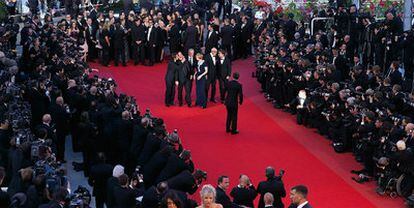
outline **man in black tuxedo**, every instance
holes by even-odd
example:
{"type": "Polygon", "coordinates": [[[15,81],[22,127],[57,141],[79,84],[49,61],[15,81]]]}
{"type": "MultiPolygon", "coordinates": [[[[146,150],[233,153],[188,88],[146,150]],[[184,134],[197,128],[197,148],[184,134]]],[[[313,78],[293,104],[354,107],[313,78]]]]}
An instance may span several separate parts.
{"type": "Polygon", "coordinates": [[[312,208],[307,199],[308,191],[307,187],[303,185],[297,185],[291,189],[290,196],[291,202],[292,204],[288,207],[291,208],[312,208]]]}
{"type": "Polygon", "coordinates": [[[167,27],[169,41],[170,53],[178,53],[181,49],[181,38],[180,29],[178,25],[176,25],[174,21],[171,21],[167,27]]]}
{"type": "Polygon", "coordinates": [[[221,34],[221,48],[225,50],[227,53],[229,58],[232,59],[232,43],[234,36],[234,28],[230,25],[230,21],[227,17],[224,21],[224,25],[221,29],[220,36],[221,34]]]}
{"type": "Polygon", "coordinates": [[[230,132],[233,134],[238,134],[237,125],[238,104],[242,105],[243,99],[242,86],[238,81],[239,77],[239,73],[235,72],[234,74],[233,72],[233,80],[227,83],[227,96],[225,100],[225,103],[227,111],[226,132],[230,132]]]}
{"type": "Polygon", "coordinates": [[[88,60],[93,60],[97,58],[98,56],[96,47],[97,43],[96,38],[97,27],[96,24],[93,23],[93,19],[89,17],[88,17],[86,22],[85,29],[85,38],[87,42],[89,48],[88,51],[88,60]]]}
{"type": "Polygon", "coordinates": [[[148,21],[149,25],[146,31],[146,41],[147,39],[146,46],[147,58],[149,61],[149,66],[152,66],[154,63],[156,59],[156,55],[157,37],[158,37],[156,28],[153,25],[153,20],[151,19],[148,21]]]}
{"type": "Polygon", "coordinates": [[[131,36],[133,44],[133,51],[134,65],[136,65],[140,63],[140,62],[144,64],[145,62],[145,47],[146,35],[145,37],[146,31],[145,26],[141,24],[141,19],[137,18],[135,21],[135,25],[132,28],[131,36]]]}
{"type": "Polygon", "coordinates": [[[175,85],[177,85],[179,84],[178,77],[178,73],[179,67],[177,63],[177,54],[171,54],[171,59],[169,63],[167,68],[167,72],[165,78],[166,88],[165,99],[165,103],[168,108],[170,105],[174,105],[175,91],[175,85]]]}
{"type": "Polygon", "coordinates": [[[240,41],[241,46],[240,51],[242,58],[246,59],[247,57],[251,52],[251,47],[252,27],[253,25],[247,16],[243,16],[242,18],[241,33],[241,43],[240,41]]]}
{"type": "Polygon", "coordinates": [[[187,58],[186,62],[188,66],[188,70],[189,70],[187,73],[185,85],[185,92],[186,90],[185,100],[189,108],[192,104],[191,95],[192,88],[194,77],[195,69],[197,65],[197,62],[195,58],[195,53],[194,49],[189,49],[188,52],[187,58]]]}
{"type": "Polygon", "coordinates": [[[265,206],[265,202],[264,198],[266,193],[271,193],[272,197],[273,198],[274,198],[272,205],[276,208],[282,208],[285,206],[282,202],[281,198],[286,196],[286,192],[283,184],[281,180],[275,176],[275,172],[273,167],[267,167],[266,170],[266,176],[267,180],[265,181],[260,182],[258,185],[257,191],[260,195],[259,205],[258,208],[264,208],[265,206]]]}
{"type": "Polygon", "coordinates": [[[220,99],[223,104],[224,102],[226,91],[226,85],[230,78],[231,74],[231,64],[230,59],[226,56],[226,52],[222,49],[221,49],[218,54],[219,59],[218,64],[218,76],[220,91],[220,99]]]}
{"type": "Polygon", "coordinates": [[[194,59],[192,59],[192,63],[191,64],[189,59],[188,61],[185,56],[180,52],[178,54],[179,60],[181,63],[179,68],[178,66],[177,75],[179,84],[178,85],[178,96],[179,106],[183,106],[183,89],[185,88],[186,93],[185,98],[185,100],[188,106],[191,106],[191,88],[192,76],[194,73],[194,59]],[[191,82],[188,85],[187,82],[191,82]]]}
{"type": "Polygon", "coordinates": [[[226,192],[229,187],[229,178],[226,176],[220,176],[218,179],[218,185],[216,188],[216,203],[220,204],[224,207],[222,208],[232,208],[233,206],[229,196],[226,193],[226,192]]]}
{"type": "Polygon", "coordinates": [[[121,185],[114,188],[115,203],[115,207],[120,208],[131,208],[136,207],[135,196],[135,191],[131,188],[129,186],[129,177],[125,174],[124,174],[119,177],[119,184],[121,185]]]}
{"type": "Polygon", "coordinates": [[[65,144],[65,140],[66,136],[69,132],[69,123],[68,123],[70,116],[69,112],[66,109],[64,102],[63,97],[57,97],[56,100],[55,104],[51,105],[50,110],[51,115],[53,123],[55,124],[56,134],[57,159],[59,161],[64,161],[65,144]]]}
{"type": "Polygon", "coordinates": [[[126,66],[125,47],[125,28],[118,22],[115,23],[115,28],[113,36],[114,50],[114,60],[115,66],[118,66],[119,59],[121,59],[122,65],[125,66],[126,66]]]}
{"type": "Polygon", "coordinates": [[[207,64],[208,69],[207,80],[206,85],[207,83],[206,90],[206,96],[208,99],[208,93],[211,87],[210,101],[215,103],[216,86],[217,76],[217,50],[216,48],[212,48],[210,53],[204,57],[207,64]]]}
{"type": "Polygon", "coordinates": [[[217,32],[218,31],[215,31],[212,24],[209,24],[208,27],[208,32],[205,43],[205,54],[206,54],[210,53],[212,48],[218,48],[219,36],[217,32]]]}
{"type": "Polygon", "coordinates": [[[98,154],[98,160],[96,164],[91,167],[88,181],[89,183],[93,188],[93,196],[95,196],[96,208],[103,208],[104,203],[106,203],[106,199],[107,187],[106,187],[108,179],[112,176],[112,173],[113,167],[105,162],[105,158],[103,153],[99,153],[101,154],[98,154]]]}

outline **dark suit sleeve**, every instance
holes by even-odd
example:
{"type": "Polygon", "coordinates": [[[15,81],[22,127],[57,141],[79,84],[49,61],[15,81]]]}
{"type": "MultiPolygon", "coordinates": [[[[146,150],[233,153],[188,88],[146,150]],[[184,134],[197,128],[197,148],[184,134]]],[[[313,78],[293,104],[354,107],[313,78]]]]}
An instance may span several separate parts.
{"type": "Polygon", "coordinates": [[[243,94],[242,85],[240,85],[240,91],[239,100],[240,106],[243,102],[243,94]]]}
{"type": "Polygon", "coordinates": [[[282,182],[281,189],[280,197],[281,196],[282,197],[286,197],[286,191],[284,186],[282,182]]]}

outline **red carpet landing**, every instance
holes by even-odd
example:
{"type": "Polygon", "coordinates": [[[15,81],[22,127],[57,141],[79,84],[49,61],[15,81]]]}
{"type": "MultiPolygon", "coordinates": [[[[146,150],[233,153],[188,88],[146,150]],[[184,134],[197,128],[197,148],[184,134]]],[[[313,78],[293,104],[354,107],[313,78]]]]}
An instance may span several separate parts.
{"type": "MultiPolygon", "coordinates": [[[[152,67],[135,66],[106,68],[97,65],[93,65],[100,70],[101,76],[112,77],[117,81],[120,91],[136,97],[142,111],[149,107],[154,115],[164,119],[169,130],[178,129],[184,146],[191,151],[196,168],[208,171],[208,183],[215,185],[218,176],[224,174],[230,177],[232,187],[237,186],[239,174],[247,174],[256,187],[260,180],[264,180],[264,170],[269,165],[286,171],[284,179],[286,189],[298,184],[306,184],[310,190],[309,201],[316,208],[332,208],[336,207],[353,208],[372,208],[377,207],[392,208],[403,207],[403,199],[392,199],[387,196],[383,197],[376,195],[374,183],[360,185],[351,180],[350,170],[361,168],[350,154],[338,154],[334,152],[326,139],[317,134],[311,129],[296,125],[294,116],[274,109],[266,102],[259,90],[259,84],[251,76],[254,66],[252,60],[245,60],[233,62],[233,71],[239,71],[241,75],[240,81],[244,88],[245,101],[239,110],[239,126],[240,134],[235,136],[225,133],[225,107],[221,104],[208,104],[207,109],[180,107],[176,106],[167,108],[164,104],[165,85],[164,80],[166,64],[159,64],[152,67]]],[[[290,203],[288,195],[284,200],[286,206],[290,203]]],[[[198,192],[193,198],[199,198],[198,192]]]]}

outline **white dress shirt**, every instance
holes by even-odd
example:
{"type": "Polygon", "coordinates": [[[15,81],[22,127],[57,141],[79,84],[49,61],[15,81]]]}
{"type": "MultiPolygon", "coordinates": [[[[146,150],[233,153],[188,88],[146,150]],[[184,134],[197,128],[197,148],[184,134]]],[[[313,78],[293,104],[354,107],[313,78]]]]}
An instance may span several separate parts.
{"type": "Polygon", "coordinates": [[[147,41],[151,40],[150,39],[150,35],[152,30],[152,27],[149,27],[147,37],[147,41]]]}
{"type": "Polygon", "coordinates": [[[216,65],[216,57],[210,54],[211,58],[212,56],[213,65],[216,65]]]}
{"type": "Polygon", "coordinates": [[[303,208],[307,203],[308,205],[308,201],[305,202],[297,206],[299,207],[296,208],[303,208]]]}

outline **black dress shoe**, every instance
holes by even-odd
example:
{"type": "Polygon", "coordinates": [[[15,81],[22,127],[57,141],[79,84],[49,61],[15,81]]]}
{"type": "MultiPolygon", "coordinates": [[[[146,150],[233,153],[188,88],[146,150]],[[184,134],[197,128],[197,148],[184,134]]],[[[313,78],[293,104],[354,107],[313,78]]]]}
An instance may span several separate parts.
{"type": "Polygon", "coordinates": [[[187,104],[188,107],[192,107],[192,104],[187,104]]]}
{"type": "Polygon", "coordinates": [[[232,135],[239,134],[239,131],[237,130],[231,132],[232,135]]]}
{"type": "Polygon", "coordinates": [[[226,129],[226,133],[230,133],[231,131],[232,130],[226,129]]]}
{"type": "Polygon", "coordinates": [[[214,103],[217,103],[215,99],[211,99],[210,101],[214,103]]]}

